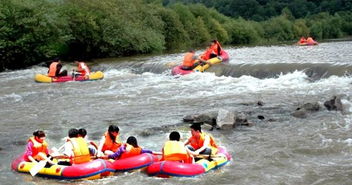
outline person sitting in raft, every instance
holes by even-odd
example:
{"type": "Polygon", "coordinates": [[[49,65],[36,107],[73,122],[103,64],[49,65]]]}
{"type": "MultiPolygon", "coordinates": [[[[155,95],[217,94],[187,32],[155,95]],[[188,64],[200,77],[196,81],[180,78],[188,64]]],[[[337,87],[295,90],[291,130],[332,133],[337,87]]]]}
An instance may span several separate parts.
{"type": "Polygon", "coordinates": [[[200,154],[213,155],[211,154],[215,155],[217,153],[218,149],[217,150],[218,147],[215,142],[213,137],[211,135],[201,131],[201,127],[200,124],[195,123],[190,126],[192,135],[185,143],[189,149],[190,150],[191,150],[193,155],[196,156],[200,154]]]}
{"type": "Polygon", "coordinates": [[[76,65],[77,63],[77,67],[76,71],[73,71],[78,73],[78,75],[85,76],[86,79],[88,77],[90,73],[90,69],[89,68],[84,62],[80,61],[75,61],[76,65]]]}
{"type": "Polygon", "coordinates": [[[171,161],[178,161],[186,163],[192,163],[193,161],[193,157],[192,159],[191,153],[187,147],[185,147],[184,143],[180,141],[180,136],[179,132],[175,131],[174,131],[169,134],[169,141],[166,141],[162,150],[162,159],[160,160],[171,161]]]}
{"type": "Polygon", "coordinates": [[[308,37],[306,42],[308,43],[306,44],[316,44],[317,42],[315,40],[314,41],[312,37],[308,37]]]}
{"type": "Polygon", "coordinates": [[[119,127],[115,125],[110,125],[107,132],[104,133],[104,135],[100,141],[100,143],[98,149],[98,155],[101,156],[105,154],[108,155],[115,153],[122,144],[119,139],[119,127]]]}
{"type": "Polygon", "coordinates": [[[78,130],[78,137],[80,137],[84,139],[85,139],[86,143],[87,142],[90,154],[92,155],[90,156],[95,156],[97,155],[97,151],[98,147],[96,143],[93,141],[87,140],[86,136],[87,134],[87,133],[86,129],[82,128],[78,130]]]}
{"type": "Polygon", "coordinates": [[[138,146],[137,139],[133,136],[129,136],[126,142],[126,143],[121,146],[115,153],[108,155],[103,156],[102,158],[107,159],[116,159],[114,160],[122,159],[135,156],[144,153],[154,153],[150,150],[142,149],[142,148],[138,146]]]}
{"type": "Polygon", "coordinates": [[[49,68],[48,73],[48,77],[54,77],[67,76],[67,70],[65,70],[61,71],[62,65],[60,60],[58,59],[60,58],[56,58],[52,60],[50,65],[49,68]]]}
{"type": "Polygon", "coordinates": [[[198,65],[198,61],[196,56],[195,55],[195,51],[192,49],[190,49],[185,55],[183,61],[181,68],[181,69],[186,70],[192,70],[198,65]]]}
{"type": "Polygon", "coordinates": [[[298,43],[299,44],[305,44],[307,41],[305,37],[301,37],[298,43]]]}
{"type": "MultiPolygon", "coordinates": [[[[206,61],[212,58],[218,57],[222,54],[221,53],[222,48],[220,44],[217,40],[212,40],[207,49],[200,57],[199,59],[202,61],[206,61]]],[[[208,63],[209,65],[211,64],[209,63],[208,63]]]]}
{"type": "Polygon", "coordinates": [[[36,163],[42,160],[46,160],[51,164],[57,164],[48,158],[49,154],[48,145],[46,141],[45,140],[46,135],[45,135],[44,131],[40,130],[36,130],[38,131],[33,132],[33,136],[28,139],[28,141],[24,155],[24,160],[28,162],[31,162],[36,163]]]}
{"type": "Polygon", "coordinates": [[[68,131],[68,137],[64,145],[64,150],[63,154],[69,158],[70,160],[70,164],[80,164],[88,162],[91,160],[90,153],[88,147],[88,145],[84,138],[80,137],[78,137],[79,133],[79,131],[77,129],[73,128],[68,131]]]}

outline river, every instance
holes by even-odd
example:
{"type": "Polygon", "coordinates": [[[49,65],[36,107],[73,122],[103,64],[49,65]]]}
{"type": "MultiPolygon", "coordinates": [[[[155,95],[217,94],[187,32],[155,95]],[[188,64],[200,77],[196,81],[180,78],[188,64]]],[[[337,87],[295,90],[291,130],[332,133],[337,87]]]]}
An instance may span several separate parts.
{"type": "Polygon", "coordinates": [[[171,71],[169,64],[182,61],[183,53],[163,55],[97,60],[89,64],[92,70],[102,70],[106,76],[103,80],[95,81],[58,83],[54,84],[35,83],[33,79],[35,73],[46,73],[47,69],[39,65],[28,69],[4,72],[0,73],[0,133],[0,184],[149,184],[260,184],[352,184],[352,110],[348,109],[343,113],[339,111],[329,111],[324,108],[317,112],[309,114],[307,118],[296,118],[291,115],[298,106],[310,102],[319,102],[321,105],[335,95],[343,95],[345,104],[350,105],[352,101],[352,51],[352,41],[343,42],[329,42],[307,47],[289,45],[225,48],[230,56],[230,62],[213,66],[207,73],[194,73],[186,76],[176,77],[170,75],[171,71]],[[171,130],[177,130],[181,132],[183,140],[190,136],[189,125],[182,122],[182,118],[187,115],[222,109],[249,113],[248,120],[255,125],[251,127],[242,126],[227,130],[217,130],[209,131],[220,145],[225,146],[233,156],[233,160],[222,168],[194,178],[180,178],[162,179],[148,176],[141,172],[117,174],[111,177],[92,181],[62,181],[31,176],[12,171],[10,167],[11,161],[23,151],[27,140],[35,130],[42,129],[46,132],[49,145],[58,147],[63,143],[62,139],[70,128],[86,128],[90,139],[98,141],[109,125],[114,124],[119,125],[122,141],[131,135],[136,136],[141,147],[159,151],[171,130]],[[265,120],[257,119],[258,115],[265,115],[265,120]],[[257,101],[262,101],[265,105],[257,106],[257,101]]]}

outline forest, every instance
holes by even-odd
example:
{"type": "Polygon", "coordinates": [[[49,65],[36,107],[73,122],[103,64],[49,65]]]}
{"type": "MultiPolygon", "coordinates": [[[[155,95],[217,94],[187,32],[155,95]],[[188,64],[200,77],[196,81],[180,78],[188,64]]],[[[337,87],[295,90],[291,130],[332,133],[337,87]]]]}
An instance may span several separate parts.
{"type": "Polygon", "coordinates": [[[275,44],[283,42],[295,42],[302,36],[311,36],[317,40],[345,37],[352,35],[352,22],[351,1],[345,0],[328,1],[324,0],[317,1],[297,0],[292,1],[284,0],[176,0],[105,0],[101,1],[89,0],[0,0],[0,71],[25,68],[56,57],[66,60],[88,60],[96,58],[115,57],[183,51],[182,50],[192,48],[204,48],[210,40],[217,39],[224,45],[252,45],[275,44]]]}

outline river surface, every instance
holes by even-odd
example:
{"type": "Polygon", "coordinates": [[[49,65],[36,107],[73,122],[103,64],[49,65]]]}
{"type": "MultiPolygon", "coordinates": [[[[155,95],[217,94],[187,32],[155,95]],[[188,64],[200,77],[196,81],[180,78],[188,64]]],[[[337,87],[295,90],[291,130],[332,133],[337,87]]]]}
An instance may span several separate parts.
{"type": "Polygon", "coordinates": [[[179,77],[171,76],[171,64],[182,61],[183,53],[155,56],[97,60],[89,64],[92,70],[102,70],[106,76],[103,80],[95,81],[58,83],[54,84],[35,83],[33,79],[35,73],[46,73],[46,68],[37,66],[27,69],[0,73],[0,184],[129,184],[200,184],[204,185],[225,184],[285,184],[289,185],[304,184],[330,184],[343,185],[352,184],[352,112],[351,108],[352,94],[352,41],[322,43],[317,46],[302,47],[289,45],[233,48],[225,48],[231,57],[230,62],[214,66],[205,73],[196,73],[179,77]],[[27,140],[36,129],[43,129],[46,133],[50,147],[59,147],[70,128],[86,128],[90,139],[98,141],[109,125],[114,124],[119,125],[122,141],[131,135],[136,136],[140,146],[157,151],[160,150],[170,131],[177,130],[181,132],[183,140],[190,136],[189,125],[181,122],[184,116],[222,109],[248,113],[248,120],[255,125],[251,127],[242,126],[227,130],[217,130],[209,131],[220,145],[225,146],[233,156],[233,160],[222,168],[194,178],[180,178],[162,179],[148,176],[140,172],[118,174],[107,178],[91,181],[64,181],[41,178],[15,172],[10,169],[11,161],[23,151],[27,140]],[[317,102],[322,104],[335,95],[342,95],[344,105],[348,107],[343,111],[327,111],[323,105],[321,111],[309,114],[305,119],[296,118],[291,115],[298,106],[310,102],[317,102]],[[259,120],[257,115],[263,115],[265,119],[259,120]],[[262,101],[264,105],[258,106],[257,101],[262,101]]]}

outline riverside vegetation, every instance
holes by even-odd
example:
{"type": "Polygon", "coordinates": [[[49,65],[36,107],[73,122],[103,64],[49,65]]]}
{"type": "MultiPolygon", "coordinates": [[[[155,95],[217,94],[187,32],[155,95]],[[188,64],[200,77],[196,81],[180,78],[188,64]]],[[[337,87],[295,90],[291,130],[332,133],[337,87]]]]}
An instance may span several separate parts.
{"type": "Polygon", "coordinates": [[[295,41],[302,36],[311,36],[315,39],[323,39],[344,37],[352,34],[352,16],[351,9],[352,5],[340,0],[329,4],[329,1],[317,1],[295,0],[289,4],[282,0],[263,0],[259,1],[249,0],[242,4],[238,1],[221,0],[193,1],[198,4],[184,3],[177,1],[147,0],[105,0],[101,1],[85,0],[0,0],[0,71],[24,68],[58,56],[64,59],[71,60],[77,58],[91,59],[95,58],[128,56],[140,54],[160,53],[192,48],[203,47],[212,39],[218,39],[223,45],[233,45],[274,43],[286,41],[295,41]],[[298,4],[303,2],[306,12],[297,8],[298,4]],[[245,13],[250,6],[256,11],[249,14],[245,13]]]}

